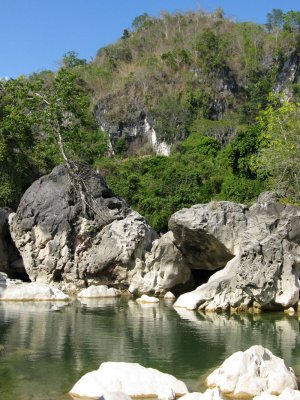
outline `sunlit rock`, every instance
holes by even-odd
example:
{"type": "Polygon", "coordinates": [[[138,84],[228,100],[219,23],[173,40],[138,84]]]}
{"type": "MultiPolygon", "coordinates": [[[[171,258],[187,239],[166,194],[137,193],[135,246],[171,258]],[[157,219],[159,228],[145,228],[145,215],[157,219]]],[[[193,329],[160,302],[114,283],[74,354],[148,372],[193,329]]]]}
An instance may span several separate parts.
{"type": "Polygon", "coordinates": [[[55,167],[50,174],[42,177],[33,183],[23,195],[16,213],[11,219],[10,228],[13,239],[22,256],[25,268],[32,282],[50,283],[60,288],[70,283],[81,289],[86,283],[89,285],[100,284],[129,286],[131,279],[128,274],[134,269],[136,258],[143,259],[147,250],[151,249],[152,242],[157,236],[141,215],[131,209],[124,200],[114,195],[105,182],[104,178],[85,164],[77,163],[72,163],[71,167],[64,165],[55,167]]]}
{"type": "Polygon", "coordinates": [[[114,391],[116,392],[107,392],[100,397],[99,400],[131,400],[131,399],[128,395],[124,393],[119,391],[114,391]]]}
{"type": "Polygon", "coordinates": [[[217,369],[207,377],[206,384],[211,388],[218,387],[223,394],[236,398],[257,396],[264,393],[278,395],[282,393],[285,388],[297,389],[297,385],[296,378],[292,369],[287,368],[283,360],[272,354],[269,350],[259,346],[253,346],[244,352],[240,351],[233,354],[217,369]]]}
{"type": "Polygon", "coordinates": [[[50,287],[49,285],[37,283],[22,283],[18,284],[0,287],[0,301],[9,300],[16,300],[21,301],[25,300],[46,301],[65,301],[69,300],[69,296],[65,294],[57,288],[50,287]]]}
{"type": "Polygon", "coordinates": [[[105,285],[101,285],[97,286],[93,285],[79,292],[77,296],[79,298],[91,298],[112,297],[116,297],[120,296],[120,291],[114,288],[107,288],[109,287],[105,285]]]}
{"type": "Polygon", "coordinates": [[[164,299],[167,300],[174,300],[176,299],[175,295],[171,292],[167,292],[164,296],[164,299]]]}
{"type": "Polygon", "coordinates": [[[199,308],[207,311],[230,310],[245,310],[249,308],[264,310],[281,310],[296,306],[299,299],[299,275],[298,270],[300,246],[300,232],[299,228],[300,214],[300,208],[282,204],[277,194],[265,192],[261,194],[255,204],[247,210],[245,206],[227,202],[216,202],[194,206],[189,209],[183,209],[172,216],[169,223],[170,228],[173,232],[175,243],[186,259],[194,269],[223,267],[226,263],[226,267],[212,275],[206,284],[200,286],[190,294],[185,294],[177,299],[175,306],[193,309],[199,308]]]}
{"type": "Polygon", "coordinates": [[[136,302],[141,303],[158,303],[159,301],[159,299],[155,297],[146,295],[142,295],[141,297],[136,300],[136,302]]]}
{"type": "Polygon", "coordinates": [[[181,397],[181,400],[222,400],[222,397],[220,391],[216,388],[212,389],[208,389],[203,393],[197,392],[189,393],[181,397]]]}
{"type": "Polygon", "coordinates": [[[288,388],[287,388],[278,396],[277,396],[269,394],[262,394],[253,398],[253,400],[300,400],[300,391],[288,388]]]}
{"type": "Polygon", "coordinates": [[[150,397],[157,397],[160,399],[175,399],[176,396],[181,396],[189,392],[184,383],[171,375],[163,373],[157,370],[150,368],[146,368],[136,363],[111,362],[107,362],[101,364],[98,370],[87,373],[77,382],[71,390],[69,394],[73,395],[98,398],[108,392],[115,392],[113,391],[123,392],[130,396],[141,398],[150,397]]]}

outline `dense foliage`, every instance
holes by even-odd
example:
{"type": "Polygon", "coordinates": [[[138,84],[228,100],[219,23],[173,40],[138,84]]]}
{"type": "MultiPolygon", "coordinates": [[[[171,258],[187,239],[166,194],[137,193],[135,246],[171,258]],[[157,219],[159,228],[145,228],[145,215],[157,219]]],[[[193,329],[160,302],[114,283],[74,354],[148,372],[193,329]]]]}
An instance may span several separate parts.
{"type": "Polygon", "coordinates": [[[0,82],[0,206],[16,207],[23,192],[36,178],[48,172],[56,165],[68,159],[81,159],[93,165],[103,174],[114,191],[148,219],[156,230],[166,231],[168,219],[173,212],[183,207],[212,200],[230,200],[250,204],[260,192],[267,189],[280,190],[288,202],[299,203],[300,108],[298,103],[300,92],[297,76],[299,72],[300,42],[300,13],[293,11],[286,13],[276,9],[268,14],[266,26],[250,23],[236,23],[224,17],[224,12],[220,9],[211,14],[200,12],[172,15],[165,13],[156,19],[144,14],[135,18],[131,28],[125,29],[120,40],[99,50],[94,61],[88,63],[71,50],[63,56],[60,69],[55,73],[46,71],[26,77],[0,82]],[[159,139],[172,144],[171,157],[155,156],[150,145],[131,153],[121,128],[134,123],[141,114],[151,117],[159,139]],[[120,135],[113,143],[114,157],[109,145],[108,135],[98,127],[97,109],[105,109],[105,126],[115,126],[120,135]]]}

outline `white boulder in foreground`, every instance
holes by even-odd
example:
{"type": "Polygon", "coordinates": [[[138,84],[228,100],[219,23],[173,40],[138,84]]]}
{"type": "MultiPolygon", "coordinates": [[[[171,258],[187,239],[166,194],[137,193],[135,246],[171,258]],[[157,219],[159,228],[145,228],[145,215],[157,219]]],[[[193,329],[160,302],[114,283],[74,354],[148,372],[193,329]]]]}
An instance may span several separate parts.
{"type": "Polygon", "coordinates": [[[253,400],[300,400],[300,391],[287,388],[278,396],[276,396],[268,394],[264,394],[257,396],[255,396],[253,400]]]}
{"type": "Polygon", "coordinates": [[[129,396],[122,392],[107,392],[98,399],[101,400],[132,400],[129,396]]]}
{"type": "Polygon", "coordinates": [[[197,392],[189,393],[181,397],[180,400],[223,400],[219,390],[216,388],[212,389],[208,389],[203,393],[197,392]]]}
{"type": "Polygon", "coordinates": [[[159,301],[159,299],[155,297],[146,295],[142,295],[141,297],[136,300],[136,302],[141,303],[158,303],[159,301]]]}
{"type": "Polygon", "coordinates": [[[146,368],[136,363],[112,362],[105,362],[100,365],[99,369],[86,374],[74,385],[69,394],[85,397],[93,397],[98,398],[105,395],[108,392],[123,392],[129,396],[142,398],[149,397],[156,397],[159,399],[175,399],[176,396],[181,396],[188,393],[186,385],[171,375],[163,373],[157,370],[150,368],[146,368]]]}
{"type": "Polygon", "coordinates": [[[104,285],[94,286],[96,285],[91,285],[91,286],[85,289],[84,289],[78,293],[77,297],[82,298],[91,298],[112,297],[116,297],[120,296],[120,291],[116,289],[112,288],[108,288],[108,286],[104,285]]]}
{"type": "Polygon", "coordinates": [[[46,284],[36,283],[21,283],[5,286],[0,286],[0,301],[37,301],[65,301],[69,300],[69,296],[64,293],[58,289],[50,286],[46,284]]]}
{"type": "Polygon", "coordinates": [[[211,388],[217,387],[223,394],[234,398],[247,397],[252,397],[264,394],[280,395],[286,388],[293,389],[297,389],[297,382],[292,368],[287,368],[283,360],[275,356],[267,349],[260,346],[253,346],[244,352],[240,351],[235,353],[225,360],[221,366],[208,376],[206,383],[211,388]]]}

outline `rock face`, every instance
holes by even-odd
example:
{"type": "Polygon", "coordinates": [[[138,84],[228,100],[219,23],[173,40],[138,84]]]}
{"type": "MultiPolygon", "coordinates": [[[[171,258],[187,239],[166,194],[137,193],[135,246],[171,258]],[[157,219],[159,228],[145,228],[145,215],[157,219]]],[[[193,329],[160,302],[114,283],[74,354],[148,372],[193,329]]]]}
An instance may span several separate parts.
{"type": "Polygon", "coordinates": [[[207,384],[210,388],[217,387],[223,394],[234,398],[251,397],[259,395],[263,393],[277,395],[281,394],[285,388],[293,389],[297,389],[297,385],[296,378],[293,371],[285,365],[284,361],[272,354],[269,350],[259,346],[253,346],[244,352],[239,351],[228,358],[220,367],[207,377],[207,384]]]}
{"type": "Polygon", "coordinates": [[[77,163],[70,166],[58,166],[50,174],[39,179],[28,189],[21,200],[19,207],[11,222],[11,234],[22,256],[26,270],[32,281],[51,283],[67,289],[88,286],[94,284],[129,285],[130,275],[135,267],[136,258],[143,260],[146,250],[150,250],[155,234],[139,214],[131,210],[123,200],[114,196],[102,177],[86,165],[77,163]]]}
{"type": "Polygon", "coordinates": [[[280,203],[275,195],[268,193],[263,193],[255,204],[248,210],[245,206],[221,202],[213,204],[214,209],[211,213],[207,212],[209,205],[197,206],[175,213],[170,220],[170,227],[173,231],[178,248],[187,254],[188,259],[195,269],[203,264],[209,266],[215,262],[214,257],[205,253],[215,247],[225,263],[227,254],[235,255],[226,265],[224,269],[215,273],[206,284],[200,286],[193,292],[180,296],[174,306],[194,309],[198,307],[207,310],[256,307],[262,309],[281,309],[296,305],[299,298],[299,285],[298,281],[300,262],[300,209],[280,203]],[[204,237],[203,256],[198,250],[197,246],[189,246],[189,243],[201,243],[201,237],[204,237]]]}
{"type": "Polygon", "coordinates": [[[101,364],[98,370],[90,372],[83,376],[74,386],[69,393],[73,395],[98,398],[108,392],[114,392],[116,391],[123,392],[129,396],[140,398],[147,398],[158,397],[158,399],[175,399],[175,397],[189,393],[184,383],[171,375],[163,373],[157,370],[151,368],[147,368],[135,363],[111,362],[107,362],[101,364]]]}
{"type": "Polygon", "coordinates": [[[145,293],[150,292],[154,292],[159,293],[167,290],[179,284],[185,283],[190,278],[191,272],[190,268],[187,265],[181,252],[177,248],[174,243],[173,232],[168,232],[159,239],[155,240],[150,252],[146,254],[145,261],[139,262],[134,271],[129,289],[130,292],[135,293],[141,292],[145,293]]]}
{"type": "Polygon", "coordinates": [[[111,149],[117,144],[118,140],[123,139],[126,146],[127,151],[132,154],[135,154],[143,148],[149,153],[149,150],[158,155],[169,156],[171,151],[171,145],[158,139],[157,134],[154,128],[154,121],[152,117],[142,110],[141,104],[131,104],[130,111],[126,116],[127,117],[126,122],[120,119],[114,122],[107,111],[111,108],[112,96],[109,96],[100,102],[95,109],[95,116],[99,126],[105,132],[109,133],[111,149]]]}

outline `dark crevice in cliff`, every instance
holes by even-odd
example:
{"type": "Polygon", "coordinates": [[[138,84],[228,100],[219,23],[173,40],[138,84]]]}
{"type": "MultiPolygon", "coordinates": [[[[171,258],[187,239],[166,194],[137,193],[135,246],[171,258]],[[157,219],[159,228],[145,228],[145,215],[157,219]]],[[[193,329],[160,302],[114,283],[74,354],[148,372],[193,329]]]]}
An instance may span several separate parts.
{"type": "Polygon", "coordinates": [[[210,270],[192,269],[191,271],[194,282],[195,288],[203,284],[207,283],[210,277],[222,268],[221,268],[217,270],[210,270]]]}

